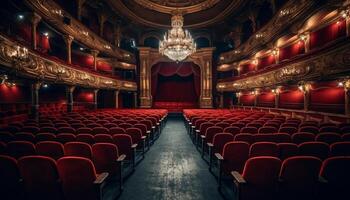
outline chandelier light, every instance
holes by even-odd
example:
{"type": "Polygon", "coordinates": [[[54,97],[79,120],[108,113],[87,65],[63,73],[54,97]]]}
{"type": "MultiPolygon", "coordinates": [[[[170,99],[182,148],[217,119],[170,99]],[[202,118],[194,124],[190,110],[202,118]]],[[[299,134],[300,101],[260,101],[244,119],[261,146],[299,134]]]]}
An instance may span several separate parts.
{"type": "Polygon", "coordinates": [[[175,62],[181,61],[185,59],[196,51],[196,44],[195,44],[193,39],[189,32],[187,30],[183,30],[183,23],[184,19],[182,15],[173,15],[171,19],[171,23],[172,29],[165,33],[163,42],[162,40],[161,42],[160,40],[159,51],[162,55],[165,55],[172,60],[177,61],[175,62]]]}

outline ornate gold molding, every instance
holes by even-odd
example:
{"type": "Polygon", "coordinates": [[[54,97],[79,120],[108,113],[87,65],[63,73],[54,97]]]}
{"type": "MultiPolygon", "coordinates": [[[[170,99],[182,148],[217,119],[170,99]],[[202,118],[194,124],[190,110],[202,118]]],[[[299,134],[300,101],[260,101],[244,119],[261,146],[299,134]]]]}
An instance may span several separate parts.
{"type": "Polygon", "coordinates": [[[151,0],[135,0],[135,2],[146,8],[160,12],[170,14],[172,14],[175,10],[179,12],[188,14],[191,13],[202,11],[212,7],[220,1],[221,0],[214,0],[188,1],[188,0],[180,2],[181,1],[177,1],[173,3],[172,2],[168,2],[151,0]]]}
{"type": "MultiPolygon", "coordinates": [[[[151,82],[151,69],[156,63],[161,62],[173,62],[166,57],[161,55],[157,49],[146,47],[139,47],[140,57],[140,93],[141,107],[148,108],[152,107],[151,82]]],[[[212,55],[215,48],[203,48],[198,50],[183,62],[193,62],[200,67],[201,75],[201,86],[199,103],[201,108],[212,108],[213,99],[212,94],[212,55]]]]}
{"type": "Polygon", "coordinates": [[[106,41],[86,27],[81,23],[66,12],[56,3],[52,0],[25,0],[26,3],[37,13],[44,19],[46,20],[53,26],[62,33],[74,37],[74,39],[84,44],[88,47],[105,53],[109,55],[125,61],[134,63],[135,61],[134,55],[124,50],[118,48],[106,41]],[[64,17],[68,17],[70,20],[70,24],[64,23],[64,17]]]}
{"type": "Polygon", "coordinates": [[[29,50],[25,47],[16,43],[1,35],[0,36],[0,64],[27,77],[44,81],[60,83],[71,85],[79,85],[84,87],[95,88],[114,89],[130,91],[137,91],[137,86],[135,82],[118,80],[98,75],[81,70],[76,69],[64,64],[55,62],[39,55],[29,50]]]}
{"type": "Polygon", "coordinates": [[[136,70],[136,66],[135,64],[125,63],[127,62],[118,61],[117,59],[111,58],[98,58],[97,61],[105,62],[109,64],[114,68],[129,70],[136,70]]]}
{"type": "MultiPolygon", "coordinates": [[[[287,28],[290,30],[299,30],[300,26],[302,25],[312,12],[316,10],[315,8],[318,2],[317,1],[301,0],[297,1],[293,0],[289,0],[275,15],[267,24],[255,33],[244,43],[237,48],[231,51],[227,52],[221,54],[220,64],[230,63],[242,60],[248,56],[253,54],[267,47],[273,47],[275,41],[281,34],[285,32],[287,28]]],[[[333,5],[339,4],[340,6],[342,1],[336,0],[333,5]]],[[[320,10],[320,7],[316,8],[320,10]]]]}
{"type": "Polygon", "coordinates": [[[312,55],[308,57],[293,63],[285,65],[285,66],[272,71],[241,79],[235,81],[223,82],[217,84],[217,91],[228,91],[251,90],[256,88],[273,87],[291,82],[296,83],[300,81],[310,81],[314,80],[318,78],[329,78],[341,75],[345,75],[350,73],[350,44],[347,39],[342,46],[340,45],[333,49],[328,50],[316,55],[312,55]]]}

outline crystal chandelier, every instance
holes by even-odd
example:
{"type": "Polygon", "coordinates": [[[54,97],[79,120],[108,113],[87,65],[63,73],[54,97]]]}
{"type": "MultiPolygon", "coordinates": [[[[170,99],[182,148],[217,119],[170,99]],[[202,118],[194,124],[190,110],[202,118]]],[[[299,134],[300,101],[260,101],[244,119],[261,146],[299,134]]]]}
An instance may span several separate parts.
{"type": "Polygon", "coordinates": [[[171,23],[172,29],[167,31],[169,32],[164,34],[164,41],[160,41],[159,50],[159,52],[163,55],[165,55],[172,60],[177,61],[175,62],[181,61],[185,59],[190,55],[196,51],[196,44],[195,44],[193,39],[189,32],[187,30],[183,30],[183,23],[184,19],[182,15],[174,15],[171,19],[171,23]]]}

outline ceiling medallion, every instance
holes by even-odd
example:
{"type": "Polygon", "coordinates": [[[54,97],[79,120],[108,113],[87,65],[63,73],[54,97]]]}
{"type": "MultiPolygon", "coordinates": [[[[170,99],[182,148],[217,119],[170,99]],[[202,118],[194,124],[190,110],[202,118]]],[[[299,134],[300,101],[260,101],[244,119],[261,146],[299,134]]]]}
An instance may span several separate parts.
{"type": "Polygon", "coordinates": [[[196,45],[192,37],[188,31],[187,30],[183,30],[183,23],[184,19],[182,15],[178,14],[174,14],[171,19],[171,23],[172,29],[167,31],[169,32],[164,34],[164,41],[160,41],[159,50],[159,52],[163,55],[165,55],[172,60],[177,61],[175,62],[181,61],[185,59],[196,51],[196,45]]]}

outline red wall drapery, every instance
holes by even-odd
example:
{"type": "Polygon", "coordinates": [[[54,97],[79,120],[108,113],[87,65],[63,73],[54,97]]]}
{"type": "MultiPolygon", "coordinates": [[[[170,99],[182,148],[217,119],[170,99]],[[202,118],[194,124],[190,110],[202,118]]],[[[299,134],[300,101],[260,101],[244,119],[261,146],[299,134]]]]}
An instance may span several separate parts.
{"type": "Polygon", "coordinates": [[[240,66],[240,71],[241,69],[240,73],[241,75],[245,74],[249,72],[255,71],[256,66],[252,63],[247,63],[249,64],[244,64],[240,66]]]}
{"type": "Polygon", "coordinates": [[[179,63],[171,62],[161,62],[152,67],[151,80],[151,92],[154,100],[171,101],[187,101],[196,102],[200,94],[200,70],[198,66],[190,62],[179,63]]]}
{"type": "Polygon", "coordinates": [[[274,64],[276,64],[275,56],[273,55],[269,55],[261,58],[259,58],[258,68],[259,70],[274,64]]]}
{"type": "Polygon", "coordinates": [[[264,93],[260,93],[257,100],[257,105],[263,107],[274,107],[275,105],[275,94],[271,92],[262,92],[264,93]]]}
{"type": "Polygon", "coordinates": [[[280,49],[279,53],[279,57],[280,61],[286,60],[292,58],[296,56],[304,53],[305,51],[305,46],[304,42],[300,41],[298,42],[280,49]]]}
{"type": "Polygon", "coordinates": [[[331,24],[319,30],[312,33],[311,32],[310,39],[310,48],[312,49],[320,47],[323,45],[327,44],[327,43],[339,38],[342,37],[346,36],[346,22],[345,20],[341,20],[331,24]]]}
{"type": "Polygon", "coordinates": [[[251,94],[247,93],[249,94],[242,94],[242,96],[240,96],[240,103],[245,106],[253,106],[255,101],[255,95],[251,94]]]}

